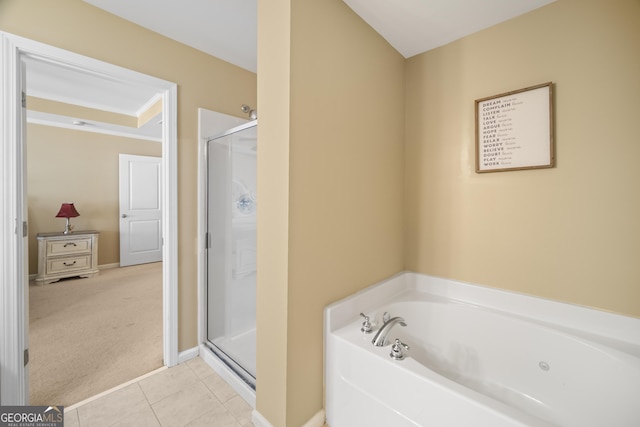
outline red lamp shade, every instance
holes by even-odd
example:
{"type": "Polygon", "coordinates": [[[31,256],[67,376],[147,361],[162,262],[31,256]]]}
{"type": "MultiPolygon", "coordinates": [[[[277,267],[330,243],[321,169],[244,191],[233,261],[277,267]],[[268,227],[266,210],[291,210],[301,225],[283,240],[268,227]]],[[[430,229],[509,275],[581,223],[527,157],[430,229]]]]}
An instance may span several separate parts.
{"type": "Polygon", "coordinates": [[[67,218],[71,218],[81,216],[75,208],[73,203],[62,203],[61,207],[58,213],[57,213],[56,217],[67,218]]]}

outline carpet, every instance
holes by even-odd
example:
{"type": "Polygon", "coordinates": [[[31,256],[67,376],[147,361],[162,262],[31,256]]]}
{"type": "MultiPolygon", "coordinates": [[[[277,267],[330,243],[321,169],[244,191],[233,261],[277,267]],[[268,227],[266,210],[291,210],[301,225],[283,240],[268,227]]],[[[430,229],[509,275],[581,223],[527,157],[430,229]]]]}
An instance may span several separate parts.
{"type": "Polygon", "coordinates": [[[30,390],[30,405],[60,405],[69,406],[163,366],[162,341],[162,262],[134,266],[101,270],[99,275],[91,278],[72,278],[46,285],[31,284],[29,288],[30,390]]]}

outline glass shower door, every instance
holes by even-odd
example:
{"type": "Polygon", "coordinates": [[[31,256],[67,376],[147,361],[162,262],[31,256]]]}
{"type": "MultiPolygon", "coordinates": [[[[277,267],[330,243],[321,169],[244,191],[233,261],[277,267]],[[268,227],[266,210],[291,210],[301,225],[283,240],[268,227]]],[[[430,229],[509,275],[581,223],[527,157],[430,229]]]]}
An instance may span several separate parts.
{"type": "Polygon", "coordinates": [[[257,140],[257,120],[230,130],[219,136],[209,139],[207,143],[207,283],[207,344],[218,357],[255,389],[256,365],[256,206],[257,140]]]}

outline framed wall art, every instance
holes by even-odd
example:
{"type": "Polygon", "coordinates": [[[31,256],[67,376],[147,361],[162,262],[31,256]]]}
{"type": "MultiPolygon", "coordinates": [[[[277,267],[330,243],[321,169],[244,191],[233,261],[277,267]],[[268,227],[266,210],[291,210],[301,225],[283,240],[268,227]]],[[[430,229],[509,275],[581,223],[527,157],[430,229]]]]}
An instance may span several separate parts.
{"type": "Polygon", "coordinates": [[[550,168],[555,167],[555,150],[553,136],[552,82],[538,85],[476,100],[475,105],[476,131],[476,172],[481,173],[529,169],[550,168]]]}

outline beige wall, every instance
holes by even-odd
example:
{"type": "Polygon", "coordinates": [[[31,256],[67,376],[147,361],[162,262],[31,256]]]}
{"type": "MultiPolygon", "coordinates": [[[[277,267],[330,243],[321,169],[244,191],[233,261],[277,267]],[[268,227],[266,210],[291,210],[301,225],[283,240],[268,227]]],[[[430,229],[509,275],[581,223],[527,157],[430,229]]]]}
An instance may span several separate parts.
{"type": "Polygon", "coordinates": [[[197,245],[197,159],[198,147],[197,108],[201,107],[226,114],[241,115],[240,108],[241,104],[256,105],[256,75],[107,13],[80,0],[0,0],[0,30],[15,34],[173,82],[178,84],[178,205],[179,307],[179,350],[183,351],[197,345],[197,267],[196,263],[197,245]]]}
{"type": "Polygon", "coordinates": [[[406,66],[406,221],[405,248],[407,269],[555,299],[640,317],[640,140],[640,3],[636,0],[595,1],[561,0],[555,3],[446,46],[409,59],[406,66]],[[554,81],[557,167],[552,169],[480,174],[474,173],[474,100],[548,81],[554,81]]]}
{"type": "Polygon", "coordinates": [[[275,0],[268,2],[258,1],[258,67],[260,71],[257,76],[259,121],[258,134],[259,141],[257,175],[257,192],[260,198],[257,219],[257,325],[268,325],[257,329],[257,383],[256,404],[259,411],[274,426],[286,426],[287,412],[287,387],[288,339],[288,268],[289,206],[290,80],[290,12],[291,0],[275,0]]]}
{"type": "Polygon", "coordinates": [[[37,274],[38,249],[36,233],[64,230],[65,219],[55,218],[62,202],[73,202],[81,216],[70,219],[75,231],[92,229],[100,231],[98,261],[99,265],[119,263],[119,153],[161,157],[162,143],[87,132],[77,131],[48,126],[30,124],[27,128],[27,143],[29,227],[29,274],[37,274]]]}
{"type": "Polygon", "coordinates": [[[277,10],[259,8],[259,75],[260,143],[265,149],[259,151],[259,192],[262,203],[259,211],[258,380],[257,409],[276,427],[302,425],[323,407],[323,307],[403,268],[402,236],[404,89],[404,59],[340,0],[314,1],[284,1],[277,2],[277,10]]]}

